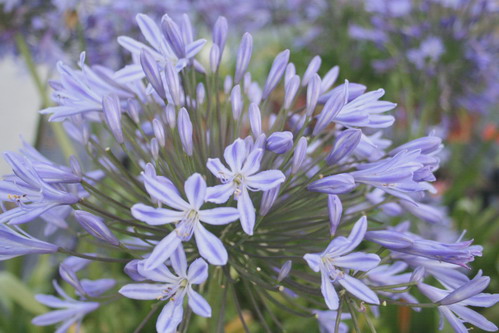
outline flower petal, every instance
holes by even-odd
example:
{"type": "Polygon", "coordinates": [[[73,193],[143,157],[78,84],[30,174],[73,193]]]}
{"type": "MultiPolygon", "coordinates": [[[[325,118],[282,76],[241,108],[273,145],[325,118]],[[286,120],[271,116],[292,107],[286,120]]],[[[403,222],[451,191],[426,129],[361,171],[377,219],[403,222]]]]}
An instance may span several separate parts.
{"type": "Polygon", "coordinates": [[[245,143],[242,139],[238,138],[231,145],[227,146],[224,152],[224,156],[225,160],[230,167],[233,172],[237,172],[241,170],[244,161],[246,157],[246,150],[245,143]]]}
{"type": "Polygon", "coordinates": [[[452,305],[448,307],[464,321],[469,323],[479,328],[490,332],[494,332],[498,330],[497,326],[488,320],[482,315],[473,310],[470,309],[464,306],[458,305],[452,305]]]}
{"type": "Polygon", "coordinates": [[[311,269],[315,272],[319,272],[320,268],[320,266],[321,258],[319,254],[310,254],[310,253],[304,255],[304,258],[311,269]]]}
{"type": "Polygon", "coordinates": [[[198,293],[191,288],[193,287],[189,287],[188,292],[188,303],[193,312],[200,316],[205,317],[211,317],[211,308],[207,301],[198,293]]]}
{"type": "Polygon", "coordinates": [[[156,245],[154,249],[150,255],[146,260],[144,269],[150,270],[155,268],[163,264],[172,254],[181,243],[181,239],[177,235],[175,231],[174,231],[164,238],[156,245]]]}
{"type": "Polygon", "coordinates": [[[231,182],[227,182],[229,183],[213,186],[215,187],[208,187],[206,193],[206,201],[207,201],[219,204],[227,202],[230,197],[234,192],[235,188],[234,189],[234,184],[231,182]]]}
{"type": "Polygon", "coordinates": [[[184,215],[184,212],[178,211],[162,208],[156,208],[139,203],[132,206],[131,211],[133,217],[150,225],[159,225],[181,221],[184,215]]]}
{"type": "Polygon", "coordinates": [[[228,259],[228,255],[226,250],[222,242],[214,235],[207,230],[199,223],[197,223],[194,232],[195,237],[198,249],[202,257],[206,259],[210,264],[215,265],[225,265],[228,259]]]}
{"type": "Polygon", "coordinates": [[[232,172],[223,165],[219,158],[209,158],[207,164],[207,168],[211,171],[214,176],[220,179],[228,179],[232,173],[232,172]]]}
{"type": "Polygon", "coordinates": [[[260,165],[263,155],[264,151],[263,150],[258,148],[251,151],[251,152],[247,157],[244,163],[244,165],[241,171],[242,174],[247,175],[251,175],[258,171],[260,169],[260,165]]]}
{"type": "Polygon", "coordinates": [[[187,275],[187,261],[186,257],[185,252],[182,246],[180,244],[173,253],[170,259],[171,260],[171,264],[176,274],[181,277],[186,277],[187,275]]]}
{"type": "Polygon", "coordinates": [[[368,287],[364,283],[359,280],[348,275],[344,275],[343,279],[339,279],[338,282],[350,293],[359,299],[371,304],[375,304],[379,305],[380,304],[378,296],[368,287]]]}
{"type": "Polygon", "coordinates": [[[153,300],[158,298],[162,296],[165,289],[165,284],[151,284],[143,283],[137,284],[133,284],[128,284],[122,287],[119,291],[119,293],[126,297],[131,299],[144,300],[153,300]]]}
{"type": "Polygon", "coordinates": [[[189,281],[190,284],[200,284],[204,282],[207,278],[208,276],[208,265],[203,259],[199,258],[192,262],[188,270],[187,277],[189,281]]]}
{"type": "Polygon", "coordinates": [[[183,310],[182,303],[179,303],[171,301],[166,304],[158,317],[156,324],[156,328],[157,332],[161,333],[165,333],[176,332],[177,327],[181,323],[183,315],[183,310]]]}
{"type": "Polygon", "coordinates": [[[160,181],[154,177],[143,174],[144,179],[144,183],[148,193],[156,199],[161,201],[167,205],[175,209],[182,210],[186,210],[190,207],[187,202],[179,196],[178,191],[173,184],[169,184],[163,181],[160,181]]]}
{"type": "Polygon", "coordinates": [[[246,177],[245,184],[248,188],[255,191],[257,190],[262,191],[266,191],[271,189],[275,187],[284,182],[285,178],[284,174],[278,170],[269,170],[263,171],[258,173],[258,174],[246,177]]]}
{"type": "Polygon", "coordinates": [[[334,287],[327,274],[323,272],[321,278],[321,291],[327,305],[329,309],[333,310],[337,310],[339,306],[339,299],[336,291],[334,287]]]}
{"type": "Polygon", "coordinates": [[[248,191],[244,188],[241,194],[238,199],[237,206],[239,212],[239,216],[242,228],[247,235],[252,235],[254,227],[255,221],[255,209],[252,202],[250,197],[248,191]]]}
{"type": "Polygon", "coordinates": [[[380,260],[379,256],[370,253],[358,252],[354,252],[343,256],[337,257],[334,260],[334,265],[340,267],[357,270],[364,271],[370,270],[374,268],[379,264],[380,260]]]}
{"type": "Polygon", "coordinates": [[[206,183],[202,176],[198,172],[189,177],[186,181],[184,186],[185,192],[190,204],[197,210],[198,210],[204,202],[206,193],[206,183]]]}
{"type": "Polygon", "coordinates": [[[224,225],[236,221],[239,217],[239,213],[237,209],[232,207],[221,207],[205,210],[199,211],[199,217],[200,221],[213,225],[224,225]]]}

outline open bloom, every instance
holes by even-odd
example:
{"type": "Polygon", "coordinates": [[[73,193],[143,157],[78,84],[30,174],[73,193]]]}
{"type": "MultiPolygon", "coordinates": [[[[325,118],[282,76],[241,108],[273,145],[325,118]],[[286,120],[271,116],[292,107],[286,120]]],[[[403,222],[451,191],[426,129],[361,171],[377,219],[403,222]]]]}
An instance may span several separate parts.
{"type": "MultiPolygon", "coordinates": [[[[419,290],[433,302],[439,303],[438,310],[441,316],[447,319],[455,332],[462,333],[469,332],[464,323],[467,322],[483,330],[493,332],[498,330],[497,326],[478,313],[466,307],[469,306],[490,307],[499,301],[499,294],[491,294],[481,293],[487,286],[491,280],[487,277],[483,277],[480,271],[476,277],[468,282],[460,286],[455,291],[441,289],[422,283],[418,283],[419,290]]],[[[443,320],[441,320],[440,329],[443,329],[443,320]]]]}
{"type": "Polygon", "coordinates": [[[171,263],[175,274],[171,273],[166,265],[161,265],[153,270],[143,270],[140,272],[145,278],[160,283],[140,283],[128,284],[122,287],[119,292],[126,297],[141,300],[156,300],[160,301],[169,300],[163,309],[158,318],[156,325],[157,332],[162,333],[168,333],[175,332],[183,317],[183,302],[186,295],[188,296],[188,304],[195,314],[205,317],[211,317],[211,307],[203,297],[192,288],[193,285],[204,283],[208,276],[208,266],[206,262],[200,258],[193,261],[187,270],[187,261],[183,250],[180,246],[174,253],[171,258],[171,263]]]}
{"type": "Polygon", "coordinates": [[[76,323],[79,325],[86,314],[96,310],[100,304],[96,302],[78,301],[68,296],[60,286],[54,280],[54,286],[56,290],[62,298],[58,298],[51,295],[36,295],[36,299],[41,303],[50,307],[57,308],[60,310],[52,311],[36,317],[32,320],[33,325],[42,326],[52,325],[61,322],[61,324],[56,331],[56,333],[65,333],[72,325],[76,323]]]}
{"type": "Polygon", "coordinates": [[[249,152],[246,147],[245,143],[242,139],[238,138],[235,142],[227,147],[224,152],[224,156],[225,160],[229,166],[230,170],[225,167],[218,158],[212,159],[208,159],[207,167],[215,176],[221,180],[223,184],[209,188],[207,192],[207,201],[218,203],[225,203],[233,193],[236,199],[242,227],[247,234],[252,235],[255,223],[255,210],[248,191],[267,191],[276,187],[285,180],[284,174],[279,170],[268,170],[259,172],[260,165],[264,152],[261,148],[256,148],[249,152]]]}
{"type": "Polygon", "coordinates": [[[189,241],[194,234],[200,254],[212,265],[225,265],[228,258],[227,252],[222,242],[204,227],[200,222],[215,225],[223,225],[236,221],[239,217],[237,209],[232,207],[220,207],[211,209],[199,210],[204,203],[207,189],[206,182],[200,174],[194,174],[186,180],[184,187],[188,202],[183,199],[171,181],[164,177],[152,176],[145,173],[143,175],[147,191],[156,199],[174,209],[152,207],[142,204],[137,204],[132,207],[131,212],[134,217],[151,225],[160,225],[168,223],[176,223],[176,229],[158,243],[147,260],[146,265],[151,269],[158,267],[170,256],[183,241],[189,241]]]}
{"type": "Polygon", "coordinates": [[[332,310],[337,310],[339,305],[339,297],[333,285],[336,282],[353,295],[363,301],[373,304],[379,304],[379,299],[375,293],[361,281],[349,275],[348,270],[368,271],[376,267],[379,263],[380,259],[377,255],[360,252],[350,252],[359,245],[362,240],[367,229],[367,219],[363,216],[355,224],[348,238],[341,236],[333,239],[324,252],[320,253],[306,254],[304,257],[311,269],[321,273],[321,291],[328,307],[332,310]]]}

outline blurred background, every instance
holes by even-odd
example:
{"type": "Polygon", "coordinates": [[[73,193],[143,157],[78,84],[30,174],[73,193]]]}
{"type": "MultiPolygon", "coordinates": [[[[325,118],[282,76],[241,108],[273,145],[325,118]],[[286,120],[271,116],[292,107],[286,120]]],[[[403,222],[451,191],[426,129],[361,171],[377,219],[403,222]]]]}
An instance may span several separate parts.
{"type": "MultiPolygon", "coordinates": [[[[499,292],[499,110],[498,102],[499,84],[499,2],[494,0],[242,0],[141,1],[0,0],[0,151],[15,150],[21,146],[20,136],[49,155],[64,160],[64,150],[60,128],[40,125],[41,118],[36,111],[51,104],[49,81],[56,74],[55,67],[59,60],[76,67],[81,51],[86,51],[86,62],[91,65],[105,65],[117,71],[129,60],[116,41],[117,36],[125,35],[138,39],[142,38],[134,19],[136,13],[146,13],[159,21],[164,12],[178,20],[182,13],[187,13],[196,26],[201,37],[206,35],[219,15],[227,16],[235,46],[245,31],[252,32],[257,52],[252,59],[253,79],[263,83],[274,54],[289,47],[298,71],[303,72],[316,54],[320,55],[323,69],[340,66],[339,79],[366,84],[369,90],[385,88],[387,100],[397,103],[396,124],[390,137],[396,144],[433,133],[444,138],[446,147],[441,156],[442,166],[437,175],[438,199],[450,220],[445,229],[427,230],[425,234],[436,239],[450,237],[453,230],[467,230],[467,237],[484,246],[484,256],[474,262],[472,274],[481,268],[492,280],[488,292],[499,292]]],[[[0,280],[0,300],[1,315],[0,332],[45,332],[51,330],[20,323],[41,310],[27,302],[33,290],[38,292],[50,289],[46,283],[54,273],[50,265],[26,268],[29,259],[15,259],[12,264],[2,264],[2,276],[0,280]],[[2,282],[22,288],[23,294],[7,293],[2,282]]],[[[416,313],[402,307],[398,312],[383,315],[382,332],[432,332],[437,330],[438,317],[429,311],[416,313]]],[[[113,332],[114,324],[106,324],[106,312],[90,318],[100,324],[98,332],[113,332]]],[[[289,318],[289,332],[303,332],[308,323],[289,318]]],[[[489,310],[487,317],[499,319],[498,306],[489,310]]],[[[237,323],[226,328],[226,332],[240,332],[237,323]]],[[[4,174],[10,171],[2,160],[0,172],[4,174]]],[[[208,62],[207,51],[200,56],[208,62]]]]}

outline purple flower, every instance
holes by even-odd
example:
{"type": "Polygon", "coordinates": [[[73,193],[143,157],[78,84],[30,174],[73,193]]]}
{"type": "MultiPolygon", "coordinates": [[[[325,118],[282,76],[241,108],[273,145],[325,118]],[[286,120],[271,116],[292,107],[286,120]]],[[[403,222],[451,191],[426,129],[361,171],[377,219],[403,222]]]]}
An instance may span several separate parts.
{"type": "Polygon", "coordinates": [[[201,258],[194,260],[188,268],[184,251],[179,247],[173,254],[171,258],[171,264],[175,273],[170,272],[166,265],[162,264],[153,270],[142,270],[143,276],[148,280],[154,281],[159,283],[142,283],[128,284],[122,287],[119,291],[122,295],[128,298],[142,300],[158,300],[160,301],[169,300],[166,304],[158,317],[156,324],[156,328],[158,332],[175,332],[183,317],[183,304],[186,294],[188,298],[188,304],[194,313],[203,317],[211,317],[211,308],[207,301],[198,293],[193,289],[193,285],[201,284],[205,282],[208,276],[208,264],[201,258]]]}
{"type": "MultiPolygon", "coordinates": [[[[493,332],[497,331],[497,326],[478,313],[466,307],[469,306],[490,307],[499,301],[499,294],[491,294],[479,293],[488,285],[489,279],[481,276],[481,271],[473,280],[453,291],[441,289],[422,283],[418,283],[419,290],[433,302],[439,304],[438,309],[441,316],[447,320],[455,332],[464,333],[468,332],[468,328],[463,324],[467,322],[483,330],[493,332]]],[[[440,328],[443,329],[443,321],[441,321],[440,328]]]]}
{"type": "Polygon", "coordinates": [[[142,204],[137,204],[132,207],[131,212],[134,217],[151,225],[160,225],[168,223],[176,223],[176,229],[160,241],[146,261],[146,269],[152,269],[158,267],[171,256],[182,241],[189,241],[194,234],[199,252],[211,265],[223,265],[227,263],[228,255],[223,243],[203,226],[201,222],[213,225],[224,225],[235,221],[240,217],[237,209],[230,207],[223,207],[201,210],[200,208],[204,203],[207,190],[205,181],[200,174],[194,174],[186,180],[184,188],[188,201],[183,199],[171,181],[164,177],[156,177],[143,173],[144,180],[146,188],[150,195],[173,209],[161,208],[156,208],[142,204]]]}
{"type": "Polygon", "coordinates": [[[28,254],[46,254],[58,252],[58,246],[37,239],[23,232],[19,229],[15,230],[3,224],[0,224],[0,260],[5,260],[28,254]]]}
{"type": "Polygon", "coordinates": [[[100,304],[96,302],[82,301],[78,301],[68,296],[60,286],[54,280],[54,286],[57,292],[63,298],[58,298],[51,295],[36,295],[37,301],[47,306],[59,309],[36,317],[32,320],[32,324],[39,326],[46,326],[55,324],[61,322],[61,323],[56,332],[59,333],[64,333],[68,331],[70,327],[76,324],[80,325],[85,315],[97,309],[100,304]]]}
{"type": "Polygon", "coordinates": [[[282,77],[286,69],[289,60],[290,52],[289,50],[285,50],[278,54],[275,58],[267,78],[263,92],[263,98],[266,99],[277,85],[282,77]]]}
{"type": "Polygon", "coordinates": [[[376,267],[380,263],[380,258],[374,254],[359,252],[350,252],[362,242],[367,229],[367,219],[362,216],[355,224],[348,238],[340,236],[333,239],[324,252],[320,253],[306,254],[304,258],[312,270],[321,273],[321,291],[329,309],[333,310],[337,310],[339,305],[339,298],[333,284],[337,283],[350,293],[359,299],[368,303],[375,304],[379,304],[379,300],[376,294],[362,282],[348,274],[348,270],[368,271],[376,267]]]}
{"type": "Polygon", "coordinates": [[[255,222],[255,210],[248,191],[266,191],[276,187],[285,180],[284,174],[278,170],[269,170],[258,172],[260,168],[260,164],[263,157],[264,151],[258,148],[250,152],[247,151],[244,141],[238,138],[234,143],[225,148],[224,155],[225,160],[229,166],[230,170],[225,167],[221,162],[219,158],[212,159],[208,159],[207,167],[215,176],[221,180],[223,184],[209,188],[207,192],[207,201],[218,203],[225,203],[233,193],[238,202],[237,206],[239,211],[241,224],[243,229],[247,234],[252,235],[255,222]]]}
{"type": "Polygon", "coordinates": [[[253,46],[253,40],[251,34],[245,33],[242,38],[240,46],[238,52],[236,60],[236,68],[234,80],[234,83],[237,84],[239,83],[247,69],[251,58],[253,46]]]}
{"type": "Polygon", "coordinates": [[[467,263],[474,260],[474,256],[482,256],[482,247],[477,245],[471,245],[473,241],[464,241],[453,243],[443,243],[425,239],[417,235],[411,233],[406,230],[407,226],[403,224],[391,229],[375,231],[368,231],[366,234],[366,239],[379,244],[393,251],[424,257],[457,265],[468,268],[467,263]]]}
{"type": "Polygon", "coordinates": [[[266,143],[266,149],[273,152],[277,154],[282,154],[287,152],[292,149],[293,145],[293,134],[287,130],[282,132],[274,132],[267,138],[266,143]]]}

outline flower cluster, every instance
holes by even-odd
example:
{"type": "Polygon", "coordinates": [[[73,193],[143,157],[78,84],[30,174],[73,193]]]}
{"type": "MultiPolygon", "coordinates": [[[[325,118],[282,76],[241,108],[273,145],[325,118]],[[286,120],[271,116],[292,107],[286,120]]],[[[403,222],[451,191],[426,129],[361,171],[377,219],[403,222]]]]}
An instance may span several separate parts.
{"type": "Polygon", "coordinates": [[[225,309],[234,308],[247,330],[242,309],[248,306],[268,332],[280,325],[277,315],[263,316],[261,309],[272,311],[270,304],[297,316],[317,317],[323,330],[347,331],[344,321],[351,318],[356,331],[359,315],[371,322],[369,308],[386,305],[422,306],[410,292],[415,285],[443,315],[458,332],[464,329],[463,321],[490,331],[497,327],[466,306],[493,306],[499,295],[482,293],[490,279],[480,276],[471,280],[460,270],[481,255],[482,248],[471,241],[441,242],[420,236],[406,223],[393,227],[387,214],[435,225],[434,208],[422,201],[433,188],[441,140],[434,136],[423,137],[394,148],[382,135],[396,120],[387,113],[397,105],[381,100],[384,90],[367,91],[364,85],[347,81],[336,85],[339,70],[336,66],[320,76],[321,57],[314,57],[301,77],[287,49],[276,55],[263,86],[253,80],[248,70],[253,52],[253,37],[246,32],[237,48],[234,76],[220,77],[221,57],[227,48],[228,22],[222,17],[215,22],[211,42],[197,37],[187,15],[179,23],[166,14],[158,25],[153,19],[140,13],[136,19],[147,44],[122,35],[117,41],[132,54],[132,63],[116,72],[103,66],[87,66],[83,53],[77,69],[60,62],[57,67],[60,79],[51,83],[55,105],[40,111],[54,121],[61,122],[82,153],[79,158],[72,157],[69,167],[50,162],[28,144],[18,153],[4,154],[14,173],[0,181],[0,196],[4,212],[0,214],[0,259],[32,253],[62,253],[69,256],[59,266],[60,277],[74,289],[78,302],[54,284],[63,300],[50,296],[38,296],[42,303],[62,309],[33,319],[33,324],[46,325],[62,322],[60,333],[92,311],[123,298],[156,301],[148,318],[161,306],[162,310],[156,321],[157,332],[175,332],[179,326],[187,330],[192,313],[215,320],[219,329],[225,319],[225,309]],[[74,248],[39,240],[27,234],[20,226],[40,218],[47,222],[48,233],[64,228],[79,240],[74,248]],[[103,268],[101,280],[85,280],[78,277],[89,262],[121,266],[126,276],[109,278],[110,271],[103,268]],[[205,63],[197,54],[209,46],[209,56],[205,63]],[[80,245],[94,245],[96,254],[80,249],[80,245]],[[428,284],[437,281],[445,290],[428,284]]]}

